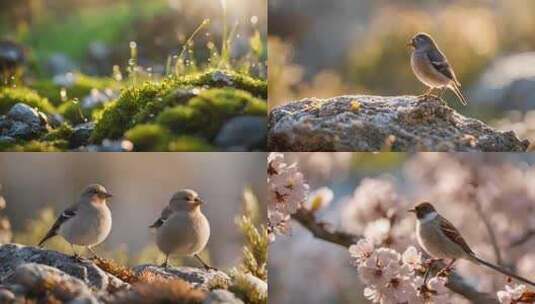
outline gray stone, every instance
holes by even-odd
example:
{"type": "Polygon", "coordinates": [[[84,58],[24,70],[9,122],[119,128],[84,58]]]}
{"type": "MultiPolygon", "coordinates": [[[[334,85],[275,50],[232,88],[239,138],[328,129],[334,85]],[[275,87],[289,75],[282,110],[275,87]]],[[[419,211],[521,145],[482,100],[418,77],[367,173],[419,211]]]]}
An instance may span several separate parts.
{"type": "Polygon", "coordinates": [[[37,110],[23,103],[17,103],[9,110],[6,116],[9,119],[22,122],[29,125],[36,125],[40,126],[43,122],[42,118],[37,110]]]}
{"type": "Polygon", "coordinates": [[[116,277],[102,270],[89,260],[83,259],[79,260],[67,255],[54,251],[46,250],[34,247],[26,246],[15,244],[0,245],[0,278],[8,276],[12,273],[20,266],[27,263],[33,263],[47,265],[58,269],[73,277],[79,279],[90,287],[96,290],[105,290],[109,288],[119,288],[128,285],[116,277]]]}
{"type": "Polygon", "coordinates": [[[16,142],[15,138],[8,136],[0,136],[0,144],[12,144],[16,142]]]}
{"type": "Polygon", "coordinates": [[[27,292],[32,292],[41,289],[45,281],[57,286],[61,286],[63,288],[51,288],[51,292],[60,299],[67,301],[74,299],[77,297],[91,295],[89,290],[84,282],[61,271],[53,267],[45,265],[33,263],[26,263],[15,268],[12,273],[7,276],[3,283],[6,284],[22,285],[27,292]]]}
{"type": "Polygon", "coordinates": [[[484,72],[482,76],[476,85],[470,97],[470,101],[476,104],[483,104],[487,107],[489,106],[497,110],[515,110],[526,111],[535,109],[535,52],[523,53],[500,58],[493,62],[488,70],[484,72]]]}
{"type": "Polygon", "coordinates": [[[73,60],[68,56],[64,54],[60,53],[55,53],[50,56],[45,64],[45,67],[48,73],[55,76],[56,75],[63,74],[77,70],[77,67],[73,60]]]}
{"type": "Polygon", "coordinates": [[[223,272],[215,270],[210,270],[208,271],[203,269],[191,267],[173,267],[169,266],[168,268],[161,267],[157,265],[146,264],[142,265],[138,265],[132,269],[137,273],[147,272],[152,273],[164,278],[176,278],[184,280],[190,283],[193,287],[207,289],[213,286],[229,285],[231,281],[230,277],[223,272]]]}
{"type": "Polygon", "coordinates": [[[243,301],[227,290],[221,289],[215,289],[210,292],[207,297],[203,302],[203,304],[243,304],[243,301]]]}
{"type": "Polygon", "coordinates": [[[47,131],[49,127],[46,115],[23,103],[17,103],[12,107],[4,117],[0,118],[0,136],[24,139],[32,139],[37,137],[47,131]]]}
{"type": "Polygon", "coordinates": [[[481,121],[463,116],[439,99],[435,98],[422,99],[415,96],[398,96],[392,97],[370,96],[342,96],[329,99],[306,99],[290,103],[273,109],[269,115],[268,132],[268,150],[273,151],[380,151],[386,149],[396,151],[482,151],[487,152],[510,151],[525,151],[530,143],[526,140],[522,141],[511,131],[503,132],[492,128],[481,121]]]}
{"type": "Polygon", "coordinates": [[[84,109],[92,109],[105,104],[117,97],[117,96],[111,89],[103,90],[93,89],[90,94],[82,99],[81,107],[84,109]]]}
{"type": "Polygon", "coordinates": [[[93,122],[87,122],[89,123],[80,124],[75,127],[74,127],[72,136],[70,142],[73,147],[77,147],[87,145],[89,141],[89,139],[95,127],[95,123],[93,122]]]}
{"type": "Polygon", "coordinates": [[[14,293],[9,289],[6,288],[8,287],[1,287],[0,285],[0,303],[11,303],[16,300],[15,293],[14,293]]]}
{"type": "Polygon", "coordinates": [[[264,148],[267,135],[267,121],[265,117],[249,116],[243,116],[234,118],[226,122],[216,137],[215,144],[220,147],[227,148],[243,148],[243,150],[251,150],[255,148],[264,148]]]}

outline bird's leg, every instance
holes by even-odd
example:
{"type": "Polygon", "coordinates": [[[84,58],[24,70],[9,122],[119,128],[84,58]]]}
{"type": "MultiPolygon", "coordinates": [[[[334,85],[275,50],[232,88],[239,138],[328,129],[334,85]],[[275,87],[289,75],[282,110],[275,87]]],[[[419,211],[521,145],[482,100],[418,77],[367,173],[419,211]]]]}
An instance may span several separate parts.
{"type": "Polygon", "coordinates": [[[80,255],[77,253],[73,244],[70,244],[71,247],[73,252],[73,258],[77,260],[78,261],[82,260],[81,259],[80,255]]]}
{"type": "Polygon", "coordinates": [[[432,94],[435,88],[433,87],[429,87],[424,93],[423,95],[418,96],[418,98],[422,99],[426,99],[430,96],[432,96],[432,94]]]}
{"type": "Polygon", "coordinates": [[[426,271],[424,275],[424,281],[423,285],[425,285],[426,286],[429,275],[430,274],[432,269],[435,262],[441,261],[441,259],[434,258],[430,258],[425,261],[426,271]]]}
{"type": "Polygon", "coordinates": [[[93,257],[91,258],[99,260],[100,258],[92,248],[91,246],[87,246],[87,248],[86,246],[87,250],[91,252],[92,255],[93,253],[93,257]]]}
{"type": "Polygon", "coordinates": [[[456,260],[457,259],[452,259],[448,265],[446,265],[442,270],[441,269],[437,275],[438,276],[444,275],[448,272],[451,271],[452,267],[456,260]]]}
{"type": "Polygon", "coordinates": [[[206,271],[207,270],[216,270],[217,272],[217,269],[207,264],[202,260],[198,254],[195,254],[194,257],[202,264],[206,271]]]}
{"type": "Polygon", "coordinates": [[[165,260],[163,264],[160,265],[160,267],[164,267],[166,270],[168,267],[168,260],[169,256],[170,255],[166,254],[165,260]]]}

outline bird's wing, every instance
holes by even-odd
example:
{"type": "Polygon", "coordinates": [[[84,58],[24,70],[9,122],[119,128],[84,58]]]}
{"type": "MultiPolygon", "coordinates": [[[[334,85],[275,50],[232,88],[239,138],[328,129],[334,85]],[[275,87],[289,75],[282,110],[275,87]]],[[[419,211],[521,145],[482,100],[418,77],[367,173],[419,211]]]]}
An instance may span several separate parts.
{"type": "Polygon", "coordinates": [[[466,252],[473,255],[474,254],[473,252],[459,232],[449,221],[442,217],[440,223],[440,227],[445,236],[455,243],[462,247],[466,252]]]}
{"type": "Polygon", "coordinates": [[[40,246],[46,241],[57,234],[58,231],[62,224],[63,224],[73,217],[77,214],[77,206],[75,205],[64,210],[61,214],[57,219],[51,228],[45,236],[39,243],[39,247],[40,246]]]}
{"type": "Polygon", "coordinates": [[[167,206],[162,210],[161,216],[150,226],[148,227],[153,228],[157,228],[161,227],[172,213],[171,207],[167,206]]]}
{"type": "Polygon", "coordinates": [[[459,82],[456,77],[456,76],[447,59],[442,53],[441,51],[436,49],[432,49],[426,53],[434,68],[436,69],[445,76],[454,81],[459,87],[461,86],[459,82]]]}

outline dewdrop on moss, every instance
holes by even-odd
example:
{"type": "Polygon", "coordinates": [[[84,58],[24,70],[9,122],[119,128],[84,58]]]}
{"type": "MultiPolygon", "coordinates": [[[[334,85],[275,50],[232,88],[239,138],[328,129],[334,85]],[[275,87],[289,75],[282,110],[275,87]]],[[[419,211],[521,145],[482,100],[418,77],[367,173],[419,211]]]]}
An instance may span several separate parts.
{"type": "Polygon", "coordinates": [[[118,65],[114,65],[113,68],[113,77],[117,82],[122,81],[123,77],[119,66],[118,65]]]}
{"type": "Polygon", "coordinates": [[[67,96],[67,92],[66,88],[61,88],[60,93],[60,97],[62,102],[63,102],[67,101],[68,97],[67,96]]]}

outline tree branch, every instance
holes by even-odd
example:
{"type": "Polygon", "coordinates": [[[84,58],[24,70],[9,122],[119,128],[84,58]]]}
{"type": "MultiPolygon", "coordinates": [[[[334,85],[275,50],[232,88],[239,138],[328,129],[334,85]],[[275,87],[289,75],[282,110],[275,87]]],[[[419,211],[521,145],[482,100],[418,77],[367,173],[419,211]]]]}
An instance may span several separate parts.
{"type": "MultiPolygon", "coordinates": [[[[327,229],[327,224],[316,220],[315,214],[304,208],[300,208],[296,213],[292,215],[292,218],[301,224],[305,228],[311,232],[316,238],[344,247],[348,248],[363,237],[340,231],[327,229]]],[[[449,277],[447,286],[451,291],[464,297],[475,304],[498,304],[497,300],[494,296],[479,291],[465,281],[459,274],[452,272],[449,277]]]]}

